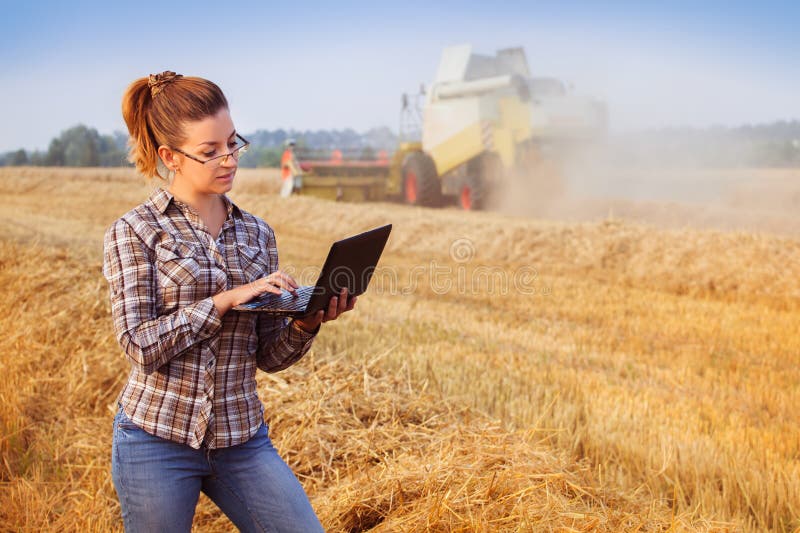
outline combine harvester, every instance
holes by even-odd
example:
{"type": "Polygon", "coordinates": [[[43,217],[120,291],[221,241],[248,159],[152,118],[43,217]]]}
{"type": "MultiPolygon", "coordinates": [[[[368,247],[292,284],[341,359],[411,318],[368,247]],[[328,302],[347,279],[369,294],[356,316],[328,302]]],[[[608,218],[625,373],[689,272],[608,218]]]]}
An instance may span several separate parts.
{"type": "Polygon", "coordinates": [[[328,157],[307,158],[299,154],[301,171],[289,176],[293,180],[287,191],[346,201],[374,201],[390,199],[421,206],[438,206],[456,203],[466,210],[484,209],[515,179],[534,180],[543,191],[559,189],[560,178],[551,155],[563,147],[590,141],[605,134],[607,124],[605,104],[572,94],[560,80],[531,77],[523,48],[502,49],[493,56],[474,54],[470,45],[458,45],[444,50],[434,83],[413,102],[404,94],[400,125],[401,142],[393,154],[378,153],[376,157],[365,159],[344,158],[337,149],[328,157]]]}

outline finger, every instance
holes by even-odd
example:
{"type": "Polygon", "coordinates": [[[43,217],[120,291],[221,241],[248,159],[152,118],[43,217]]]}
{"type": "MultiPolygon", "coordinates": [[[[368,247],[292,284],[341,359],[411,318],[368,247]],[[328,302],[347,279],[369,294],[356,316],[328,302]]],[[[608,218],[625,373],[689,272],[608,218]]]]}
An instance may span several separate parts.
{"type": "Polygon", "coordinates": [[[295,288],[291,286],[289,280],[282,273],[276,272],[271,274],[268,278],[273,286],[277,286],[284,290],[294,293],[295,292],[295,288]]]}
{"type": "Polygon", "coordinates": [[[293,285],[294,280],[291,279],[291,277],[284,273],[279,271],[277,271],[270,275],[273,284],[280,286],[281,288],[290,292],[294,294],[296,285],[297,284],[293,285]]]}
{"type": "Polygon", "coordinates": [[[281,271],[278,271],[282,279],[285,280],[288,285],[290,291],[294,292],[293,288],[294,289],[299,287],[299,284],[295,281],[293,277],[286,273],[281,271]]]}
{"type": "Polygon", "coordinates": [[[323,310],[317,310],[313,315],[309,315],[310,318],[313,318],[314,323],[316,324],[315,327],[321,323],[324,322],[325,311],[323,310]]]}
{"type": "Polygon", "coordinates": [[[338,305],[338,297],[334,296],[330,299],[326,315],[325,320],[332,320],[336,318],[338,305]]]}
{"type": "Polygon", "coordinates": [[[353,309],[355,305],[357,298],[357,296],[353,296],[348,299],[348,304],[345,310],[345,312],[353,309]]]}
{"type": "Polygon", "coordinates": [[[280,288],[274,285],[266,278],[262,278],[262,280],[258,280],[255,284],[257,292],[261,294],[265,292],[269,292],[275,294],[281,294],[280,288]]]}
{"type": "Polygon", "coordinates": [[[296,288],[291,283],[291,282],[283,278],[281,278],[279,282],[281,287],[285,290],[293,294],[297,293],[296,292],[296,288]]]}
{"type": "Polygon", "coordinates": [[[347,290],[346,288],[342,288],[339,298],[338,302],[337,315],[345,311],[348,301],[347,290]]]}

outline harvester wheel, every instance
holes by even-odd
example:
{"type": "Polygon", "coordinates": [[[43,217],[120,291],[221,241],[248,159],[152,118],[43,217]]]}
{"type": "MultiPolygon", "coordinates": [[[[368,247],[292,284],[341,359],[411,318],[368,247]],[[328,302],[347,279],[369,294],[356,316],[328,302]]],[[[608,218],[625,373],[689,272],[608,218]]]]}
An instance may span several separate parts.
{"type": "Polygon", "coordinates": [[[498,155],[490,153],[486,153],[469,162],[466,169],[466,173],[459,191],[459,204],[463,210],[481,210],[486,208],[492,188],[500,185],[502,178],[502,165],[498,155]]]}
{"type": "Polygon", "coordinates": [[[402,168],[404,201],[409,204],[414,205],[435,207],[441,205],[441,184],[433,160],[423,152],[415,151],[406,156],[402,168]]]}
{"type": "Polygon", "coordinates": [[[485,183],[480,174],[472,173],[468,173],[461,186],[459,193],[459,204],[463,210],[479,210],[484,209],[485,205],[486,197],[485,183]]]}

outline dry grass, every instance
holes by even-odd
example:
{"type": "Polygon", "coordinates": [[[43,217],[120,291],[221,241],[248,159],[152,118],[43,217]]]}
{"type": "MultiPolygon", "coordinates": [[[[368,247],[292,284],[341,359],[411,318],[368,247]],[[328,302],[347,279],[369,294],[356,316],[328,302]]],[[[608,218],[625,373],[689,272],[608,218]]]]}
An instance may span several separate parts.
{"type": "MultiPolygon", "coordinates": [[[[618,221],[564,224],[481,213],[420,209],[388,204],[340,205],[309,198],[277,199],[275,174],[254,171],[242,174],[232,195],[241,206],[262,216],[276,229],[284,268],[319,265],[331,240],[389,220],[396,225],[381,264],[386,268],[353,314],[326,326],[307,359],[283,373],[258,377],[275,443],[301,479],[326,527],[334,531],[461,530],[626,531],[704,530],[791,531],[800,526],[800,350],[800,316],[800,242],[764,234],[664,230],[618,221]],[[524,295],[510,284],[505,298],[491,297],[485,272],[490,269],[497,285],[532,266],[537,274],[522,280],[534,293],[524,295]],[[444,293],[435,269],[445,269],[452,289],[444,293]]],[[[112,403],[125,377],[126,364],[111,332],[105,283],[100,273],[101,236],[107,224],[144,198],[148,191],[128,170],[6,169],[0,171],[0,280],[10,289],[0,294],[0,530],[119,530],[118,509],[109,473],[112,403]]],[[[226,531],[232,526],[203,498],[194,524],[199,531],[226,531]]]]}

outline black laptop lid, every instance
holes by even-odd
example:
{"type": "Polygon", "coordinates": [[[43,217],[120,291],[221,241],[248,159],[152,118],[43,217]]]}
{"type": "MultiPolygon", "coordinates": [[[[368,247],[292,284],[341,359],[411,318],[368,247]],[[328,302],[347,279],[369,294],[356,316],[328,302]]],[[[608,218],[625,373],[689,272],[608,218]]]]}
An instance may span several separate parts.
{"type": "Polygon", "coordinates": [[[346,239],[334,242],[319,276],[312,296],[306,309],[306,313],[312,313],[318,310],[327,308],[331,297],[339,294],[342,288],[346,287],[349,295],[361,295],[366,291],[391,231],[392,225],[388,224],[346,239]]]}

